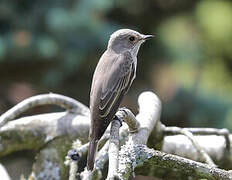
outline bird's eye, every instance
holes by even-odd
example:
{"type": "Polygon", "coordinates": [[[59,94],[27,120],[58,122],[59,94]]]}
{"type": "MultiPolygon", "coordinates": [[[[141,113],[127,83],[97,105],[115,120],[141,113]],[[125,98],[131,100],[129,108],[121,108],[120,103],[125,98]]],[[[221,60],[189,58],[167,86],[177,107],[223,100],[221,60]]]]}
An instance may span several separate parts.
{"type": "Polygon", "coordinates": [[[129,39],[132,43],[135,39],[135,37],[134,36],[130,36],[129,39]]]}

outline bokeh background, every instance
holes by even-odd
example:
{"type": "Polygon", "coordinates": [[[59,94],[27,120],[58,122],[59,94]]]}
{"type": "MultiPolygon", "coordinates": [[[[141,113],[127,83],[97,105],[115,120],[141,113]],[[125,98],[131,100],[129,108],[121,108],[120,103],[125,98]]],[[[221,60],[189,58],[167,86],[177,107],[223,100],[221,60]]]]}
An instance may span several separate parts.
{"type": "MultiPolygon", "coordinates": [[[[148,0],[144,1],[138,0],[57,0],[0,0],[0,113],[4,112],[27,97],[43,93],[53,92],[72,97],[87,105],[89,104],[89,94],[92,76],[96,65],[107,44],[110,34],[119,28],[130,28],[145,34],[154,34],[155,38],[147,42],[141,47],[138,57],[137,77],[122,104],[137,112],[137,97],[142,91],[149,90],[153,91],[162,99],[163,107],[161,121],[166,125],[172,125],[184,127],[212,127],[221,128],[225,127],[232,130],[232,44],[232,2],[224,0],[148,0]]],[[[37,109],[35,113],[40,113],[47,109],[37,109]]]]}

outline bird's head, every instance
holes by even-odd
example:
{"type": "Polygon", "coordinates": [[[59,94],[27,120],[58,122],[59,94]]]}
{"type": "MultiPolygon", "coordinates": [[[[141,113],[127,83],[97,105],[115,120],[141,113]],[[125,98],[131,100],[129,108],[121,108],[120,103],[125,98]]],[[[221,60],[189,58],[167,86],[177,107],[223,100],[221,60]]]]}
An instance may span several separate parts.
{"type": "Polygon", "coordinates": [[[147,40],[153,37],[153,35],[144,35],[139,33],[139,32],[129,29],[122,29],[115,31],[110,37],[110,39],[108,43],[108,49],[111,49],[118,53],[122,53],[126,51],[130,51],[132,54],[137,55],[140,45],[147,40]]]}

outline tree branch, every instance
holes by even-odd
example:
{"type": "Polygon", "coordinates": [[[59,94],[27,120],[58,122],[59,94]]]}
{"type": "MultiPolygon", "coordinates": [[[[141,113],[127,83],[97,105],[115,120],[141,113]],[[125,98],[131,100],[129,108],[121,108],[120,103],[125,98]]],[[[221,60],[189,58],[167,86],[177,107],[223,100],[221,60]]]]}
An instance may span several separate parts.
{"type": "Polygon", "coordinates": [[[195,138],[191,132],[186,129],[177,127],[165,127],[166,130],[165,131],[170,133],[172,131],[173,133],[177,133],[185,135],[192,143],[193,145],[196,149],[199,154],[200,158],[205,162],[211,166],[213,167],[217,167],[216,166],[213,161],[210,157],[199,144],[195,139],[195,138]]]}
{"type": "Polygon", "coordinates": [[[1,136],[0,145],[0,157],[10,153],[21,150],[37,150],[41,148],[50,141],[54,139],[62,136],[73,140],[79,138],[84,142],[88,142],[88,137],[90,121],[89,116],[71,113],[69,112],[61,112],[57,113],[51,113],[32,116],[22,118],[11,121],[1,128],[0,129],[0,138],[1,136]]]}
{"type": "Polygon", "coordinates": [[[0,173],[1,179],[6,180],[11,180],[11,179],[8,173],[2,164],[0,164],[0,173]]]}
{"type": "Polygon", "coordinates": [[[231,180],[232,176],[231,172],[216,168],[209,165],[198,162],[181,157],[169,154],[164,153],[162,152],[147,148],[145,145],[137,144],[136,145],[132,144],[128,144],[125,146],[123,146],[121,151],[120,152],[120,157],[119,161],[122,162],[123,166],[127,167],[128,168],[124,168],[123,171],[119,172],[121,176],[122,179],[128,179],[129,176],[132,172],[134,168],[130,163],[131,159],[135,159],[133,160],[136,165],[142,165],[146,162],[147,164],[148,162],[150,166],[157,166],[169,169],[175,169],[178,171],[185,173],[186,175],[193,176],[196,178],[202,178],[224,180],[231,180]],[[126,171],[124,171],[124,169],[126,169],[126,171]]]}
{"type": "MultiPolygon", "coordinates": [[[[223,129],[209,128],[183,128],[183,129],[188,131],[192,133],[192,134],[199,135],[213,135],[224,136],[226,141],[226,150],[225,148],[226,153],[230,155],[231,152],[230,147],[231,146],[230,139],[230,134],[228,130],[224,128],[223,129]]],[[[165,127],[164,130],[164,134],[167,135],[172,135],[179,134],[179,133],[172,130],[172,129],[176,127],[165,127]]]]}
{"type": "Polygon", "coordinates": [[[108,149],[109,157],[109,161],[108,172],[107,179],[109,180],[114,179],[114,178],[117,173],[118,166],[118,162],[119,144],[119,129],[121,125],[121,124],[120,120],[116,119],[111,122],[110,138],[109,151],[108,149]]]}
{"type": "MultiPolygon", "coordinates": [[[[83,111],[70,111],[59,113],[44,114],[22,118],[9,122],[0,129],[1,142],[0,147],[0,156],[6,155],[12,152],[24,149],[33,149],[40,150],[37,162],[44,156],[44,162],[49,163],[51,158],[46,158],[46,154],[49,152],[58,152],[59,148],[57,150],[57,139],[60,143],[64,142],[64,139],[68,138],[67,144],[71,143],[69,141],[79,138],[85,144],[88,140],[88,134],[90,123],[89,112],[88,108],[84,106],[79,106],[80,110],[84,107],[83,111]],[[47,144],[48,141],[52,142],[47,144]]],[[[177,132],[169,132],[166,128],[159,120],[161,108],[161,104],[157,96],[151,92],[145,92],[140,95],[138,100],[139,104],[139,113],[134,119],[134,116],[129,110],[125,109],[121,111],[123,117],[128,126],[124,123],[120,130],[119,140],[121,145],[125,143],[129,138],[129,141],[122,148],[119,154],[119,174],[130,176],[136,167],[147,160],[140,157],[140,155],[132,154],[126,158],[123,153],[123,149],[127,149],[130,146],[136,150],[146,145],[148,138],[152,132],[152,139],[156,139],[156,137],[162,137],[162,151],[199,160],[199,155],[193,145],[185,135],[174,135],[179,133],[177,132]],[[123,158],[126,162],[127,166],[123,166],[123,158]],[[135,159],[139,157],[139,160],[135,159]]],[[[194,134],[205,134],[202,136],[194,136],[195,141],[199,144],[201,148],[213,158],[215,162],[219,163],[224,162],[228,167],[232,162],[231,145],[232,137],[227,130],[219,130],[211,128],[200,129],[192,128],[183,128],[186,129],[194,134]]],[[[109,141],[108,140],[98,153],[96,159],[96,171],[92,174],[86,171],[80,174],[81,176],[87,179],[101,176],[101,171],[108,158],[109,141]],[[85,172],[87,175],[82,176],[85,172]]],[[[171,167],[161,163],[166,159],[161,159],[158,165],[166,168],[177,168],[174,162],[171,167]]],[[[87,152],[88,143],[81,146],[78,151],[83,152],[87,152]]],[[[214,173],[222,173],[225,171],[215,168],[211,168],[214,173]]],[[[39,168],[36,172],[40,172],[39,162],[34,168],[39,168]]],[[[105,137],[108,137],[109,130],[108,128],[105,137]]],[[[201,163],[206,168],[210,166],[201,163]]],[[[42,171],[45,174],[50,172],[48,171],[42,171]]],[[[39,174],[34,173],[35,177],[39,176],[39,174]]],[[[49,156],[54,155],[54,153],[50,153],[49,156]]],[[[169,157],[167,154],[163,157],[169,157]]],[[[57,164],[55,164],[57,169],[57,164]]],[[[198,173],[194,171],[193,173],[198,173]]]]}
{"type": "MultiPolygon", "coordinates": [[[[128,179],[131,174],[136,166],[137,166],[136,160],[136,154],[132,152],[131,153],[133,154],[126,154],[131,158],[127,158],[124,153],[127,148],[131,148],[134,149],[134,148],[139,146],[140,145],[145,145],[151,132],[154,127],[154,126],[159,125],[159,121],[161,110],[161,103],[159,99],[154,93],[149,92],[145,92],[140,95],[138,99],[139,109],[140,109],[139,113],[136,117],[140,124],[140,127],[136,133],[130,133],[129,139],[126,145],[122,146],[121,151],[120,149],[119,161],[118,176],[123,179],[128,179]]],[[[136,149],[136,151],[140,149],[136,149]]]]}
{"type": "Polygon", "coordinates": [[[76,113],[84,115],[88,115],[90,113],[89,112],[88,108],[74,99],[62,95],[50,93],[50,94],[39,95],[31,97],[21,102],[0,116],[0,128],[6,124],[9,121],[14,119],[24,112],[32,108],[37,106],[44,105],[52,104],[57,105],[67,110],[73,111],[76,113]]]}

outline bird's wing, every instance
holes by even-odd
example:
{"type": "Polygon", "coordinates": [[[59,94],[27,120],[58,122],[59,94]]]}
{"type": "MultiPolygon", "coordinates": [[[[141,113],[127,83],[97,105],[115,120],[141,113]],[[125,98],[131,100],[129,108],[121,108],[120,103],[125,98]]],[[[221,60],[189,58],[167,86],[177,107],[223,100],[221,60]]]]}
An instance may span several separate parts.
{"type": "Polygon", "coordinates": [[[100,103],[99,108],[101,111],[100,115],[101,117],[105,117],[109,114],[116,103],[118,103],[119,97],[125,94],[129,88],[135,76],[135,66],[133,62],[133,60],[130,53],[128,52],[127,52],[121,55],[118,55],[118,57],[114,59],[114,63],[112,65],[109,70],[110,74],[106,74],[109,76],[107,77],[106,77],[104,82],[103,82],[101,99],[100,103]]]}

